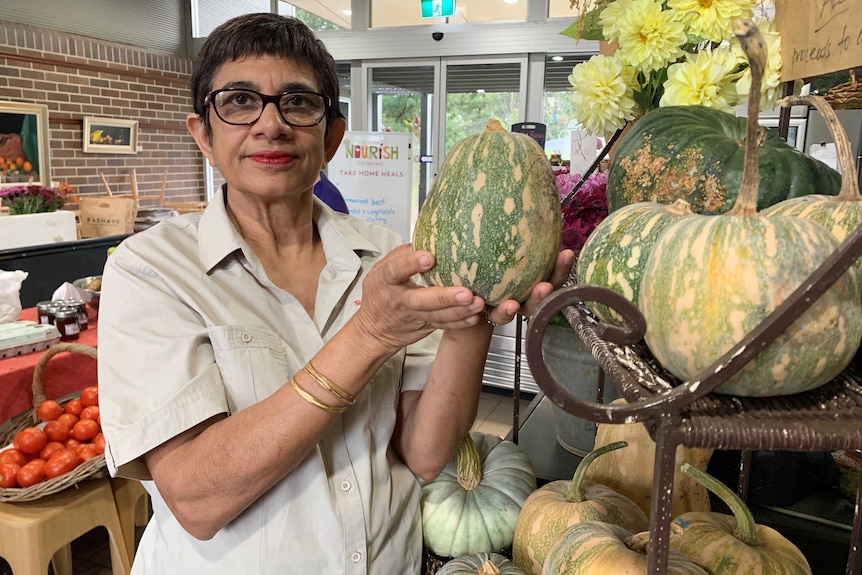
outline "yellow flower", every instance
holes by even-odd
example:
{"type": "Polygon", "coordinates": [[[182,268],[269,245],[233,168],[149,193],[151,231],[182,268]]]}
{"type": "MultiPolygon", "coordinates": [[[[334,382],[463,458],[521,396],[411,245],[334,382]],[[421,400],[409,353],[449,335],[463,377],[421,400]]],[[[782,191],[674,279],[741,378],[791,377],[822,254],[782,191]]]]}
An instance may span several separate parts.
{"type": "Polygon", "coordinates": [[[618,40],[619,32],[618,24],[621,20],[623,15],[629,7],[633,0],[616,0],[603,9],[599,15],[599,23],[602,27],[602,35],[605,40],[610,42],[618,40]]]}
{"type": "MultiPolygon", "coordinates": [[[[782,65],[781,50],[781,40],[780,35],[775,29],[775,22],[758,19],[756,23],[766,41],[767,57],[767,63],[762,80],[761,99],[760,106],[761,110],[768,110],[774,108],[778,100],[781,84],[781,69],[782,65]]],[[[746,99],[751,87],[751,72],[747,67],[736,85],[738,97],[742,102],[746,99]]],[[[733,43],[733,52],[740,58],[744,58],[744,54],[737,39],[733,43]]]]}
{"type": "Polygon", "coordinates": [[[620,128],[628,121],[634,119],[635,103],[632,97],[633,71],[615,56],[595,55],[587,62],[576,65],[568,79],[572,87],[572,101],[575,110],[574,117],[589,133],[602,135],[620,128]]]}
{"type": "Polygon", "coordinates": [[[668,0],[668,7],[675,10],[682,15],[683,21],[688,27],[689,32],[693,35],[703,39],[718,42],[732,37],[732,21],[741,18],[751,18],[755,4],[755,0],[668,0]]]}
{"type": "Polygon", "coordinates": [[[682,23],[674,20],[674,12],[662,10],[662,2],[658,0],[642,0],[627,4],[617,23],[618,32],[619,56],[629,64],[646,73],[660,69],[683,55],[682,45],[686,42],[687,37],[682,23]]]}
{"type": "Polygon", "coordinates": [[[737,70],[739,63],[734,53],[729,50],[720,48],[715,50],[704,50],[688,56],[685,62],[673,64],[668,68],[668,78],[664,85],[665,90],[660,102],[660,106],[689,105],[700,105],[732,113],[738,97],[733,81],[739,77],[737,70]]]}

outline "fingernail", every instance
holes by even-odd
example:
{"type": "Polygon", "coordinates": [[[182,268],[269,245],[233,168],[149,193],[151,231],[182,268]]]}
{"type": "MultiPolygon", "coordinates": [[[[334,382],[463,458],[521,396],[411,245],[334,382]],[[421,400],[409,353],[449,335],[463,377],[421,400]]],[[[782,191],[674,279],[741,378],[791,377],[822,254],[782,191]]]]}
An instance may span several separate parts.
{"type": "Polygon", "coordinates": [[[421,266],[426,267],[430,265],[431,263],[431,258],[426,254],[421,254],[420,257],[419,262],[421,266]]]}
{"type": "Polygon", "coordinates": [[[467,317],[465,321],[466,321],[467,324],[472,325],[473,325],[479,322],[478,316],[474,315],[467,317]]]}
{"type": "Polygon", "coordinates": [[[469,292],[461,291],[456,294],[456,301],[460,303],[468,303],[472,301],[472,296],[469,292]]]}

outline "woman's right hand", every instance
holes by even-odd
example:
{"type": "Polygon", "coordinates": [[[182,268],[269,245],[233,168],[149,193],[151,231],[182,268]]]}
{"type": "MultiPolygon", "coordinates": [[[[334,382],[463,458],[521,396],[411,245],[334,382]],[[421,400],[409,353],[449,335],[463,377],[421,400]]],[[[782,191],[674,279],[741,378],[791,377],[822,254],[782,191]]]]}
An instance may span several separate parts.
{"type": "Polygon", "coordinates": [[[372,267],[363,284],[363,295],[360,309],[354,318],[361,330],[393,352],[424,337],[436,329],[459,329],[473,326],[483,319],[485,301],[464,287],[429,287],[421,286],[412,280],[415,275],[430,270],[434,265],[433,255],[426,251],[414,251],[411,245],[405,244],[392,251],[372,267]]]}

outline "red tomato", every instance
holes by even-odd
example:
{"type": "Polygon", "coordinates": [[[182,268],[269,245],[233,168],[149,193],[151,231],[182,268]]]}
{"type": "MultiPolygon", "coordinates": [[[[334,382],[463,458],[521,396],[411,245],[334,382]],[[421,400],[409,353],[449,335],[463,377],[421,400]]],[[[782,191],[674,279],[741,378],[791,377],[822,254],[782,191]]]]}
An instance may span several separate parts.
{"type": "Polygon", "coordinates": [[[11,448],[0,451],[0,464],[10,463],[14,463],[20,466],[26,464],[29,459],[26,454],[15,448],[11,448]]]}
{"type": "Polygon", "coordinates": [[[61,407],[59,403],[53,400],[45,400],[37,407],[36,412],[39,419],[44,422],[56,420],[64,412],[63,407],[61,407]]]}
{"type": "Polygon", "coordinates": [[[91,443],[95,446],[98,454],[104,453],[105,449],[106,442],[103,433],[99,433],[93,439],[91,443]]]}
{"type": "Polygon", "coordinates": [[[4,463],[0,465],[0,488],[15,488],[19,487],[17,479],[17,474],[21,466],[15,463],[4,463]]]}
{"type": "Polygon", "coordinates": [[[98,452],[95,446],[90,443],[83,443],[77,447],[75,451],[82,461],[87,461],[97,456],[98,452]]]}
{"type": "Polygon", "coordinates": [[[13,442],[15,447],[26,454],[38,454],[46,445],[48,440],[44,431],[34,427],[29,427],[19,431],[15,436],[13,442]]]}
{"type": "Polygon", "coordinates": [[[67,413],[65,413],[59,417],[58,417],[57,421],[63,423],[71,430],[80,418],[76,415],[67,413]]]}
{"type": "Polygon", "coordinates": [[[82,419],[76,423],[71,432],[73,438],[83,442],[93,439],[100,431],[99,424],[95,421],[87,419],[82,419]]]}
{"type": "Polygon", "coordinates": [[[25,466],[37,467],[44,470],[45,462],[45,461],[37,457],[35,458],[30,460],[25,466]]]}
{"type": "Polygon", "coordinates": [[[41,450],[39,454],[39,458],[46,462],[49,459],[51,455],[57,451],[65,449],[65,446],[60,442],[55,441],[51,441],[41,450]]]}
{"type": "Polygon", "coordinates": [[[33,462],[26,464],[19,469],[16,476],[18,483],[21,487],[28,487],[44,481],[46,477],[44,462],[40,465],[33,464],[37,461],[41,462],[41,460],[33,460],[33,462]]]}
{"type": "Polygon", "coordinates": [[[70,449],[65,449],[54,454],[48,461],[45,466],[45,473],[47,478],[51,479],[68,472],[77,467],[81,462],[80,458],[74,450],[70,449]]]}
{"type": "Polygon", "coordinates": [[[80,396],[80,400],[84,407],[94,406],[98,405],[98,386],[90,386],[82,389],[80,396]]]}
{"type": "Polygon", "coordinates": [[[64,411],[65,413],[74,415],[79,418],[81,412],[84,407],[80,399],[73,399],[66,403],[64,407],[64,411]]]}
{"type": "Polygon", "coordinates": [[[93,420],[100,424],[100,411],[99,406],[95,405],[91,405],[84,408],[80,415],[80,420],[93,420]]]}
{"type": "Polygon", "coordinates": [[[71,449],[74,450],[79,444],[80,446],[82,442],[78,440],[73,437],[70,437],[64,444],[67,449],[71,449]]]}
{"type": "Polygon", "coordinates": [[[49,442],[64,442],[69,438],[71,429],[71,428],[60,420],[48,422],[43,429],[49,442]]]}

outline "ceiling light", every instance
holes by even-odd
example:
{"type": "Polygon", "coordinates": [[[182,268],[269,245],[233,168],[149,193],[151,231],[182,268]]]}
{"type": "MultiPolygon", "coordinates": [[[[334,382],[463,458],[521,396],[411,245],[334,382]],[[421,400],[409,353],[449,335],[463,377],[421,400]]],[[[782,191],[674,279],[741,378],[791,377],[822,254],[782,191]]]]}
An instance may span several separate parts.
{"type": "Polygon", "coordinates": [[[353,14],[351,9],[346,9],[342,11],[343,14],[348,16],[353,14]]]}
{"type": "Polygon", "coordinates": [[[551,58],[553,61],[557,61],[558,62],[563,60],[564,59],[563,56],[556,55],[551,58]]]}
{"type": "Polygon", "coordinates": [[[481,88],[480,88],[476,90],[476,93],[481,93],[479,94],[485,93],[485,90],[481,88]]]}

